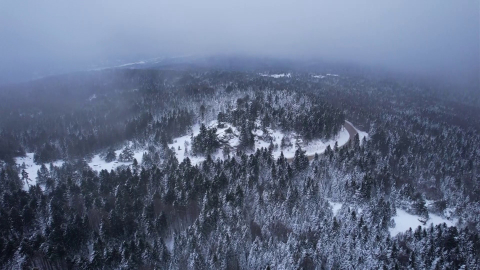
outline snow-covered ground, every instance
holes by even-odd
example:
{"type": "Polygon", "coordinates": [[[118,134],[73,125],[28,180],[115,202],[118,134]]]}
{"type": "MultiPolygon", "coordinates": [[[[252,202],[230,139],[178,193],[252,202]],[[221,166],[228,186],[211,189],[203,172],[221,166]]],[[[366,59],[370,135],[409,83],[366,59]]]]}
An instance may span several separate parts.
{"type": "MultiPolygon", "coordinates": [[[[173,143],[167,145],[174,151],[179,162],[183,161],[185,157],[188,157],[193,165],[199,164],[200,162],[204,161],[206,157],[200,156],[195,156],[191,153],[192,139],[193,136],[197,136],[200,132],[200,124],[193,125],[189,134],[184,136],[173,139],[173,143]],[[184,151],[186,147],[187,151],[184,151]]],[[[214,126],[217,130],[217,135],[220,140],[228,143],[232,149],[238,145],[239,141],[238,137],[239,133],[237,129],[228,123],[223,123],[224,125],[222,128],[218,127],[218,121],[214,120],[205,126],[208,128],[213,128],[214,126]],[[231,129],[231,133],[226,131],[231,129]]],[[[218,158],[223,159],[223,149],[219,149],[211,155],[214,160],[218,158]]]]}
{"type": "MultiPolygon", "coordinates": [[[[420,220],[420,216],[414,215],[408,213],[404,210],[396,208],[397,215],[393,217],[395,223],[395,227],[389,228],[389,232],[391,236],[395,236],[399,233],[403,233],[407,231],[411,228],[414,230],[420,226],[423,228],[429,228],[431,224],[433,226],[444,223],[448,226],[455,226],[457,222],[457,219],[450,220],[434,214],[429,213],[429,218],[425,224],[425,226],[420,220]]],[[[336,216],[344,203],[327,200],[332,208],[333,215],[336,216]]],[[[362,213],[364,209],[359,208],[357,209],[358,215],[362,213]]]]}
{"type": "Polygon", "coordinates": [[[128,63],[116,66],[114,67],[123,67],[135,65],[143,64],[147,63],[144,61],[140,61],[136,62],[128,63]]]}
{"type": "Polygon", "coordinates": [[[326,74],[326,76],[330,76],[337,77],[340,75],[334,74],[326,74]]]}
{"type": "Polygon", "coordinates": [[[318,78],[321,79],[325,78],[325,76],[321,75],[313,75],[314,78],[318,78]]]}
{"type": "Polygon", "coordinates": [[[173,235],[165,239],[165,245],[168,250],[168,251],[172,253],[174,250],[174,237],[173,235]]]}
{"type": "Polygon", "coordinates": [[[335,202],[328,200],[330,201],[328,201],[332,208],[332,209],[334,216],[336,216],[339,210],[342,208],[343,204],[344,203],[335,202]]]}
{"type": "Polygon", "coordinates": [[[265,131],[269,134],[262,134],[265,132],[258,129],[254,131],[254,134],[257,135],[255,145],[255,149],[268,148],[271,143],[261,138],[269,137],[264,135],[269,135],[272,139],[274,146],[273,154],[274,158],[279,158],[282,152],[285,158],[293,158],[297,149],[298,149],[297,144],[305,151],[307,156],[312,156],[316,153],[321,154],[325,151],[329,144],[332,149],[337,141],[339,147],[347,143],[349,139],[349,133],[343,126],[341,130],[333,139],[326,141],[320,139],[309,141],[311,142],[306,143],[293,132],[288,134],[284,133],[279,130],[273,130],[269,128],[265,131]],[[292,146],[281,149],[281,141],[284,136],[287,136],[292,146]]]}
{"type": "MultiPolygon", "coordinates": [[[[268,128],[265,130],[260,130],[260,124],[257,120],[256,128],[253,132],[255,135],[255,149],[268,148],[271,142],[274,144],[273,156],[276,160],[283,153],[284,157],[288,159],[294,157],[298,144],[305,151],[307,156],[313,156],[315,153],[322,154],[329,144],[332,149],[337,141],[339,147],[347,143],[349,139],[349,134],[346,129],[342,127],[341,131],[333,139],[326,141],[316,140],[306,143],[293,132],[288,134],[276,129],[275,130],[268,128]],[[286,135],[291,146],[281,149],[281,140],[286,135]]],[[[188,135],[180,137],[174,139],[172,144],[167,144],[175,153],[177,158],[181,163],[187,155],[193,165],[198,164],[206,159],[202,156],[194,156],[191,152],[192,136],[199,135],[200,125],[196,124],[191,129],[188,135]],[[185,150],[186,146],[187,152],[185,150]]],[[[218,127],[218,123],[215,119],[206,126],[210,128],[214,127],[217,128],[217,134],[220,140],[228,143],[231,151],[230,155],[233,155],[236,148],[239,144],[239,132],[235,127],[228,123],[223,123],[223,127],[218,127]]],[[[25,157],[16,158],[16,163],[20,168],[25,162],[25,170],[28,174],[30,179],[29,184],[35,186],[37,173],[41,166],[34,163],[33,158],[34,153],[27,153],[25,157]]],[[[93,170],[100,171],[105,169],[109,171],[123,165],[131,165],[133,162],[127,162],[113,161],[108,163],[97,153],[88,164],[93,170]]],[[[145,151],[145,149],[134,150],[134,157],[140,165],[145,151]]],[[[223,149],[221,148],[211,155],[213,159],[224,159],[223,149]]],[[[360,138],[367,137],[368,139],[368,134],[359,130],[354,127],[360,135],[360,138]]],[[[52,163],[56,166],[61,166],[64,162],[60,160],[52,163]]],[[[123,149],[115,151],[117,159],[123,149]]],[[[29,189],[25,182],[25,189],[29,189]]]]}
{"type": "MultiPolygon", "coordinates": [[[[329,144],[332,149],[337,141],[339,147],[347,143],[349,139],[349,133],[343,126],[339,133],[332,139],[327,141],[320,140],[316,140],[306,143],[293,132],[287,134],[277,129],[268,128],[265,130],[261,130],[259,121],[255,122],[256,128],[252,131],[255,136],[255,150],[263,148],[268,148],[272,142],[275,149],[271,153],[276,160],[283,153],[284,157],[288,159],[294,157],[298,145],[305,151],[307,156],[312,156],[316,153],[321,154],[325,151],[329,144]],[[284,136],[287,136],[290,147],[281,148],[281,141],[284,136]]],[[[180,163],[187,155],[193,165],[198,164],[206,159],[201,156],[195,156],[191,153],[192,137],[199,135],[200,125],[196,124],[192,128],[188,135],[183,136],[173,139],[173,143],[168,145],[175,153],[180,163]]],[[[205,125],[209,128],[216,127],[218,136],[221,141],[227,142],[231,149],[231,156],[239,144],[239,131],[229,123],[223,123],[224,127],[219,128],[216,119],[205,125]],[[231,128],[231,132],[226,132],[231,128]]],[[[224,158],[221,148],[211,155],[213,159],[224,158]]]]}
{"type": "Polygon", "coordinates": [[[329,144],[332,149],[333,149],[336,142],[337,142],[339,147],[342,146],[348,142],[350,137],[348,132],[343,126],[341,130],[334,139],[324,142],[320,140],[315,140],[310,143],[304,147],[305,152],[306,150],[306,155],[311,156],[309,155],[313,155],[316,153],[320,154],[324,152],[329,144]]]}
{"type": "MultiPolygon", "coordinates": [[[[22,178],[21,172],[23,168],[23,164],[25,164],[25,170],[28,174],[29,179],[28,184],[24,182],[24,189],[27,190],[29,185],[36,185],[37,179],[37,171],[40,169],[41,165],[35,164],[33,159],[34,153],[27,153],[25,157],[20,157],[16,158],[16,165],[20,168],[19,173],[20,178],[22,178]]],[[[93,170],[100,171],[104,169],[109,171],[118,167],[122,165],[131,165],[133,162],[125,162],[113,161],[109,163],[105,162],[99,155],[95,155],[92,159],[88,164],[93,170]]],[[[142,161],[144,150],[138,150],[134,152],[134,158],[138,160],[139,165],[142,161]]],[[[55,166],[59,167],[63,165],[64,161],[63,160],[59,160],[51,163],[55,166]]],[[[115,151],[117,158],[123,149],[115,151]]],[[[45,164],[48,170],[50,162],[49,164],[45,164]]]]}
{"type": "Polygon", "coordinates": [[[359,135],[360,142],[362,142],[363,138],[369,139],[369,136],[367,132],[362,131],[357,128],[350,122],[346,120],[345,122],[346,122],[352,126],[357,132],[359,135]]]}
{"type": "Polygon", "coordinates": [[[431,224],[436,225],[444,223],[448,226],[455,226],[456,220],[450,220],[446,219],[434,214],[429,214],[429,221],[428,219],[425,225],[424,225],[419,221],[420,217],[415,215],[410,214],[403,210],[396,208],[397,215],[393,218],[395,222],[395,227],[389,229],[390,235],[394,236],[401,232],[404,232],[411,228],[414,230],[419,226],[423,228],[428,228],[431,224]]]}
{"type": "MultiPolygon", "coordinates": [[[[127,166],[132,164],[132,162],[121,162],[117,160],[108,163],[102,158],[101,158],[99,154],[96,154],[88,164],[93,170],[100,171],[105,169],[105,170],[109,171],[113,169],[113,170],[122,165],[127,165],[127,166]]],[[[139,164],[141,164],[143,156],[144,150],[136,150],[132,152],[134,153],[134,159],[136,159],[139,164]]],[[[116,156],[118,159],[118,157],[123,150],[124,149],[120,149],[120,150],[115,151],[116,156]]]]}
{"type": "Polygon", "coordinates": [[[280,78],[285,77],[289,78],[291,77],[291,73],[288,73],[284,74],[286,73],[276,74],[268,74],[260,73],[261,76],[265,77],[280,78]]]}
{"type": "MultiPolygon", "coordinates": [[[[285,134],[279,130],[275,130],[267,129],[268,133],[273,139],[273,143],[275,147],[272,155],[276,158],[280,157],[282,151],[285,158],[293,158],[297,149],[298,149],[297,144],[305,151],[307,156],[312,156],[316,153],[321,154],[325,151],[329,144],[332,149],[337,141],[339,147],[347,143],[349,139],[349,133],[343,126],[341,130],[332,140],[324,141],[319,139],[310,141],[309,143],[306,143],[300,138],[297,139],[297,135],[295,133],[285,134]],[[291,147],[287,147],[283,149],[280,148],[281,141],[284,136],[288,136],[290,140],[291,147]]],[[[263,147],[267,148],[270,144],[269,142],[261,139],[256,139],[255,148],[258,149],[263,147]]]]}
{"type": "MultiPolygon", "coordinates": [[[[28,191],[29,185],[36,185],[37,179],[37,171],[40,169],[41,165],[39,165],[35,164],[33,159],[34,155],[34,153],[26,153],[26,157],[20,157],[16,158],[16,163],[19,168],[20,168],[19,173],[20,178],[23,178],[22,177],[21,173],[23,168],[23,164],[25,164],[25,166],[24,170],[28,173],[28,177],[29,179],[28,184],[24,182],[24,189],[28,191]]],[[[65,162],[61,160],[57,160],[59,161],[52,162],[54,166],[61,166],[65,162]]],[[[48,170],[49,164],[45,164],[48,170]]]]}

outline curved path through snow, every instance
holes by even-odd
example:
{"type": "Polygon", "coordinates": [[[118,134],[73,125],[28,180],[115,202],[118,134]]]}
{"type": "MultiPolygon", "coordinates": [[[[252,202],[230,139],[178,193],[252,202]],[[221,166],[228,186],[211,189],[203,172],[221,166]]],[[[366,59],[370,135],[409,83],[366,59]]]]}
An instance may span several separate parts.
{"type": "MultiPolygon", "coordinates": [[[[349,137],[348,141],[344,144],[343,145],[339,145],[339,147],[343,147],[349,143],[355,136],[358,132],[357,131],[350,122],[346,121],[345,121],[344,125],[343,125],[348,132],[349,133],[349,137]]],[[[315,155],[310,155],[308,156],[307,156],[310,161],[314,159],[315,155]]]]}
{"type": "MultiPolygon", "coordinates": [[[[357,131],[351,123],[347,121],[345,121],[344,125],[343,125],[349,134],[349,137],[346,143],[338,146],[341,147],[342,147],[348,144],[355,136],[358,132],[357,131]]],[[[315,156],[315,154],[311,155],[307,155],[309,161],[313,160],[315,156]]],[[[290,162],[293,161],[293,157],[286,159],[290,162]]],[[[319,153],[317,154],[321,154],[323,153],[319,153]]]]}
{"type": "Polygon", "coordinates": [[[357,131],[350,122],[346,121],[345,121],[344,125],[343,125],[348,132],[349,134],[349,140],[347,141],[351,141],[355,136],[358,132],[357,131]]]}

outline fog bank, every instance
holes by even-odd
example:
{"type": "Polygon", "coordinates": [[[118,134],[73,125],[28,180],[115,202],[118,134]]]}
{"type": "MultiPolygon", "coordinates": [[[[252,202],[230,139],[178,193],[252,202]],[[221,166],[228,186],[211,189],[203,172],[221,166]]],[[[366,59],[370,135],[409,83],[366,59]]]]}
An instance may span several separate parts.
{"type": "Polygon", "coordinates": [[[195,54],[222,54],[229,53],[305,59],[315,58],[384,67],[398,71],[441,76],[478,86],[480,55],[479,33],[480,29],[479,0],[453,1],[323,1],[222,1],[218,0],[196,1],[187,0],[173,1],[127,1],[121,0],[87,1],[56,1],[24,0],[24,1],[0,1],[0,81],[23,79],[64,71],[98,67],[153,57],[195,54]]]}

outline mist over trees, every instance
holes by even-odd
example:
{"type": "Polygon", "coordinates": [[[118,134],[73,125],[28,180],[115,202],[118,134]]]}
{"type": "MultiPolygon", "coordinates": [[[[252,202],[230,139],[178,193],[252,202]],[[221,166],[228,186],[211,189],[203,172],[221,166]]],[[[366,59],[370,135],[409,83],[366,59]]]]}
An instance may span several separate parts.
{"type": "Polygon", "coordinates": [[[478,0],[460,1],[442,1],[428,0],[417,2],[396,0],[390,1],[372,0],[367,4],[353,0],[320,2],[314,1],[229,1],[212,0],[204,1],[161,2],[150,0],[142,0],[138,2],[107,0],[101,2],[83,1],[75,3],[59,3],[55,1],[27,1],[1,1],[0,9],[0,35],[2,39],[0,45],[0,85],[77,71],[117,67],[127,68],[146,62],[164,64],[183,62],[193,62],[197,65],[212,65],[203,57],[221,54],[303,60],[309,64],[317,61],[321,62],[355,64],[363,67],[387,69],[394,72],[430,78],[429,82],[456,83],[450,87],[457,93],[480,88],[478,0]]]}
{"type": "Polygon", "coordinates": [[[406,81],[345,74],[321,75],[314,70],[277,78],[247,71],[191,70],[132,70],[101,71],[60,76],[6,88],[2,91],[1,147],[0,190],[0,265],[4,268],[36,267],[42,269],[88,268],[155,269],[265,269],[269,268],[302,269],[423,269],[428,268],[477,269],[480,258],[478,210],[480,206],[479,168],[480,164],[479,108],[461,99],[444,96],[406,81]],[[302,147],[297,148],[292,159],[273,156],[273,151],[290,149],[292,138],[273,141],[268,132],[271,128],[296,137],[296,145],[331,139],[339,133],[346,119],[368,133],[368,139],[360,139],[358,134],[342,146],[327,147],[324,153],[308,156],[302,147]],[[454,227],[444,223],[414,228],[392,235],[398,212],[407,212],[426,224],[435,216],[454,222],[454,227]],[[24,168],[14,160],[31,152],[40,169],[27,183],[22,175],[24,168]],[[110,163],[125,162],[111,170],[96,170],[88,165],[95,154],[110,163]],[[182,145],[180,150],[168,147],[182,136],[193,138],[191,145],[182,145]],[[259,139],[272,141],[266,148],[254,148],[259,139]],[[232,147],[225,138],[238,138],[238,145],[232,147]],[[132,157],[138,149],[143,152],[141,161],[132,157]],[[188,152],[182,161],[176,157],[178,151],[188,152]],[[199,132],[195,136],[191,129],[199,124],[199,132]],[[203,162],[191,162],[197,157],[205,157],[203,162]],[[50,162],[64,160],[60,167],[50,162]]]}
{"type": "Polygon", "coordinates": [[[0,269],[426,269],[480,270],[480,0],[444,1],[431,0],[413,1],[392,0],[292,1],[255,0],[158,1],[154,0],[50,1],[0,1],[0,269]]]}

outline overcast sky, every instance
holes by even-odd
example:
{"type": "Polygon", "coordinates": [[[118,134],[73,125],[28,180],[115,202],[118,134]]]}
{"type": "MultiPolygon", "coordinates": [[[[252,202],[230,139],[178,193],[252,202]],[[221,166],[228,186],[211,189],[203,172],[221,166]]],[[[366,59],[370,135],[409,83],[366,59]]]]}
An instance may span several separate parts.
{"type": "Polygon", "coordinates": [[[231,53],[298,58],[319,58],[386,67],[401,71],[417,72],[423,74],[440,74],[471,81],[478,81],[480,57],[479,33],[480,29],[479,0],[409,0],[301,1],[201,0],[149,1],[99,0],[65,1],[21,0],[0,0],[0,80],[28,75],[37,70],[37,75],[56,68],[74,68],[101,65],[105,60],[126,59],[139,59],[144,57],[231,53]]]}

